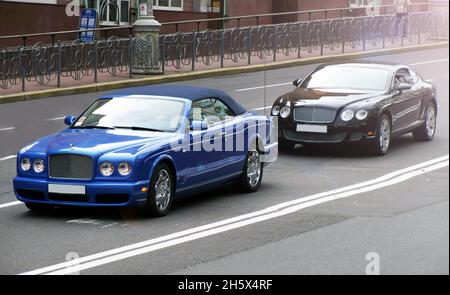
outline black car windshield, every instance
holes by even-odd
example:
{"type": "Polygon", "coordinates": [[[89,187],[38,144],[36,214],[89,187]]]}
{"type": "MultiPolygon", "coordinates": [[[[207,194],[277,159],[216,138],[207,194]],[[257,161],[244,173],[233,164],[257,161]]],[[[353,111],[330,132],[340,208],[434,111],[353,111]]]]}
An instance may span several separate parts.
{"type": "Polygon", "coordinates": [[[170,99],[139,97],[123,97],[125,98],[102,99],[97,101],[92,104],[74,124],[72,128],[93,129],[113,129],[117,128],[124,129],[163,132],[175,132],[179,127],[182,121],[185,102],[170,99]]]}
{"type": "Polygon", "coordinates": [[[362,91],[381,91],[386,89],[390,79],[390,72],[384,69],[372,67],[348,66],[339,65],[333,66],[327,66],[313,73],[304,80],[300,86],[301,88],[314,89],[334,89],[338,90],[340,89],[362,91]]]}

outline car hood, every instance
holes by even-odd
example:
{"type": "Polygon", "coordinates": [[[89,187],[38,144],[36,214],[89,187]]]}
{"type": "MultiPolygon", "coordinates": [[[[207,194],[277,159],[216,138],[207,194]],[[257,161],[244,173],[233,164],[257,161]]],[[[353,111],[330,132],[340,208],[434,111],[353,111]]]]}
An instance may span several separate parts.
{"type": "Polygon", "coordinates": [[[338,109],[359,101],[366,100],[379,96],[383,94],[383,92],[358,92],[349,90],[345,92],[341,90],[337,91],[331,90],[322,90],[298,88],[284,95],[279,98],[279,103],[284,103],[288,101],[291,103],[291,106],[297,106],[301,105],[308,106],[319,106],[333,108],[338,109]]]}
{"type": "Polygon", "coordinates": [[[142,150],[169,143],[169,139],[172,134],[143,131],[136,131],[120,129],[112,130],[86,129],[67,129],[63,131],[47,137],[42,138],[21,150],[22,153],[26,151],[50,154],[63,152],[80,153],[82,154],[97,155],[108,153],[136,154],[142,150]]]}

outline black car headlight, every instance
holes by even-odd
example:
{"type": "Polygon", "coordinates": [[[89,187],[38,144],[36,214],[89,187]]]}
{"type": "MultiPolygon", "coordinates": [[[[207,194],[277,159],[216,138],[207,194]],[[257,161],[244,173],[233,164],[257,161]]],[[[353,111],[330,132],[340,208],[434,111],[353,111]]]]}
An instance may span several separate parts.
{"type": "Polygon", "coordinates": [[[280,113],[280,108],[281,110],[280,106],[274,106],[272,110],[272,115],[274,116],[278,116],[280,113]]]}
{"type": "Polygon", "coordinates": [[[350,109],[348,109],[344,110],[341,114],[341,116],[340,116],[342,120],[346,122],[350,121],[354,118],[355,114],[355,112],[354,111],[350,109]]]}
{"type": "Polygon", "coordinates": [[[289,117],[291,112],[291,108],[288,106],[283,106],[285,107],[281,108],[280,112],[280,116],[285,119],[289,117]]]}
{"type": "Polygon", "coordinates": [[[355,117],[359,120],[361,121],[366,119],[368,116],[368,111],[366,110],[360,110],[356,113],[355,117]]]}

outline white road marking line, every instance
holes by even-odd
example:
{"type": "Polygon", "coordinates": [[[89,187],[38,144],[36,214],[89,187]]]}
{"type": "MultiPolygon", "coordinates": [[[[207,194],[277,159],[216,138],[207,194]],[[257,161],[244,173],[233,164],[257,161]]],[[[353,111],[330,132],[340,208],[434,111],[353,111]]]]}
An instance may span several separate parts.
{"type": "Polygon", "coordinates": [[[267,107],[263,107],[252,109],[252,111],[256,111],[265,110],[273,107],[271,106],[265,106],[267,107]]]}
{"type": "Polygon", "coordinates": [[[12,155],[8,156],[5,157],[1,158],[0,157],[0,161],[3,161],[11,159],[14,159],[18,156],[16,155],[12,155]]]}
{"type": "Polygon", "coordinates": [[[7,127],[5,128],[0,128],[0,131],[6,131],[13,130],[16,128],[14,127],[7,127]]]}
{"type": "Polygon", "coordinates": [[[23,204],[22,202],[18,201],[13,201],[15,202],[3,203],[5,204],[0,204],[0,209],[9,207],[18,205],[23,204]]]}
{"type": "Polygon", "coordinates": [[[48,121],[57,121],[65,119],[65,116],[61,117],[57,117],[48,119],[45,120],[48,121]]]}
{"type": "Polygon", "coordinates": [[[411,66],[415,66],[420,65],[434,63],[439,63],[449,61],[448,57],[447,59],[430,60],[430,61],[419,62],[410,64],[411,66]]]}
{"type": "Polygon", "coordinates": [[[194,240],[239,228],[252,224],[275,218],[296,212],[305,208],[371,191],[393,185],[407,180],[422,174],[449,166],[449,154],[442,157],[425,162],[400,170],[385,175],[368,181],[334,190],[286,202],[261,210],[201,226],[149,240],[79,258],[69,261],[23,273],[21,275],[56,274],[68,274],[121,260],[194,240]]]}
{"type": "Polygon", "coordinates": [[[426,79],[428,80],[424,80],[429,83],[431,82],[434,82],[436,80],[434,79],[426,79]]]}
{"type": "Polygon", "coordinates": [[[257,90],[266,88],[270,88],[283,86],[292,85],[292,82],[287,83],[273,84],[271,85],[261,86],[249,88],[240,89],[234,90],[237,92],[242,92],[246,91],[257,90]]]}

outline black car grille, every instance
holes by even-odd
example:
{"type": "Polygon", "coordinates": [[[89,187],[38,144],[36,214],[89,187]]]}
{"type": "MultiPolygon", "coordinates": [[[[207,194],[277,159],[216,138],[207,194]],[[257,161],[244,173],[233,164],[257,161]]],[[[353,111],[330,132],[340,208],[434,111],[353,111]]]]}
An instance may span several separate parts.
{"type": "Polygon", "coordinates": [[[49,158],[49,178],[73,179],[82,180],[87,180],[92,179],[93,169],[93,161],[91,157],[81,155],[71,154],[60,154],[56,155],[51,155],[49,158]]]}
{"type": "Polygon", "coordinates": [[[347,135],[347,133],[345,132],[341,132],[329,134],[311,133],[295,132],[287,130],[285,131],[284,132],[285,137],[289,140],[301,142],[305,142],[328,143],[338,143],[344,141],[347,135]]]}
{"type": "Polygon", "coordinates": [[[293,114],[294,120],[299,122],[316,123],[330,123],[334,122],[336,114],[336,110],[327,108],[315,107],[296,107],[293,114]]]}

